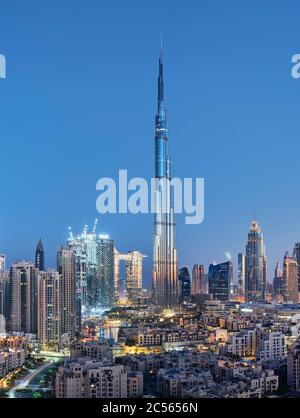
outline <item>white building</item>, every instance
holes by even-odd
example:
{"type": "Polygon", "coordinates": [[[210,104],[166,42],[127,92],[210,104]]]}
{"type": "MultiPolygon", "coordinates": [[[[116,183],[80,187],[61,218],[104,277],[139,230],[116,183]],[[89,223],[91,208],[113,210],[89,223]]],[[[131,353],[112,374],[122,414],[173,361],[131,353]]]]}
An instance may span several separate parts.
{"type": "Polygon", "coordinates": [[[122,365],[107,365],[103,362],[99,362],[86,359],[79,359],[76,361],[72,361],[66,362],[64,366],[60,367],[57,372],[56,377],[55,393],[57,398],[127,398],[127,374],[122,365]]]}
{"type": "Polygon", "coordinates": [[[266,361],[283,358],[286,356],[285,339],[285,335],[280,332],[268,332],[261,334],[259,344],[258,352],[258,356],[262,361],[266,361]]]}

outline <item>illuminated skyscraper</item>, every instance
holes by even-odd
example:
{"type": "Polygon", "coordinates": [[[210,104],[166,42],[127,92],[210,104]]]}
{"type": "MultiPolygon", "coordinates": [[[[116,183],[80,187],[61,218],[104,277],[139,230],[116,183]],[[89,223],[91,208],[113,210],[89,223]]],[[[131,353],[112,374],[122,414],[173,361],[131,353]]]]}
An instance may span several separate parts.
{"type": "Polygon", "coordinates": [[[295,258],[297,262],[298,266],[298,289],[300,293],[300,242],[296,242],[294,247],[293,254],[293,258],[295,258]]]}
{"type": "Polygon", "coordinates": [[[4,254],[0,254],[0,315],[4,315],[7,319],[8,315],[8,312],[9,302],[8,298],[9,294],[8,288],[9,280],[9,276],[7,271],[5,271],[6,258],[4,254]]]}
{"type": "Polygon", "coordinates": [[[38,307],[38,337],[43,349],[48,349],[53,350],[59,347],[62,329],[61,324],[63,313],[61,303],[61,290],[62,278],[57,271],[52,270],[45,272],[40,272],[38,307]]]}
{"type": "Polygon", "coordinates": [[[177,252],[175,246],[175,222],[172,198],[170,191],[171,169],[171,164],[168,152],[167,118],[166,113],[164,95],[163,59],[162,48],[159,60],[158,90],[157,105],[157,110],[155,132],[155,177],[156,181],[155,192],[155,210],[154,231],[153,254],[153,286],[154,300],[157,306],[165,308],[172,307],[178,305],[177,258],[177,252]]]}
{"type": "Polygon", "coordinates": [[[70,235],[68,241],[68,248],[74,251],[76,262],[76,295],[77,317],[79,314],[79,310],[87,308],[94,308],[93,304],[94,302],[93,290],[97,281],[97,267],[96,252],[97,240],[96,231],[97,219],[92,232],[88,232],[88,227],[86,224],[82,233],[75,236],[74,237],[70,227],[70,235]]]}
{"type": "Polygon", "coordinates": [[[181,304],[185,302],[189,302],[190,301],[191,293],[191,283],[189,271],[187,267],[184,267],[179,270],[178,278],[179,292],[179,301],[181,304]]]}
{"type": "Polygon", "coordinates": [[[280,267],[279,262],[277,262],[275,270],[274,278],[273,283],[274,295],[276,299],[283,300],[285,295],[285,287],[282,269],[280,267]]]}
{"type": "Polygon", "coordinates": [[[210,264],[209,269],[208,275],[209,283],[209,293],[213,295],[213,298],[218,300],[225,301],[230,301],[232,283],[233,277],[233,266],[231,261],[228,261],[220,264],[210,264]]]}
{"type": "Polygon", "coordinates": [[[45,271],[45,257],[43,245],[41,238],[38,242],[36,249],[35,258],[35,267],[39,269],[41,271],[45,271]]]}
{"type": "Polygon", "coordinates": [[[6,260],[6,256],[4,254],[0,254],[0,271],[4,271],[5,269],[6,260]]]}
{"type": "Polygon", "coordinates": [[[57,254],[57,267],[58,271],[61,276],[61,280],[60,293],[62,314],[61,323],[61,333],[67,335],[71,341],[75,336],[76,332],[76,284],[75,261],[75,255],[73,250],[61,248],[57,254]]]}
{"type": "Polygon", "coordinates": [[[96,255],[97,263],[97,280],[95,284],[94,293],[95,300],[94,301],[94,306],[97,308],[109,308],[113,307],[114,303],[114,245],[114,241],[108,238],[108,236],[100,235],[97,241],[96,255]]]}
{"type": "Polygon", "coordinates": [[[296,260],[288,255],[288,252],[286,252],[283,262],[283,275],[285,290],[285,301],[297,303],[299,301],[298,284],[298,265],[296,260]]]}
{"type": "Polygon", "coordinates": [[[263,235],[257,221],[252,221],[248,235],[248,239],[246,247],[245,270],[245,295],[246,301],[261,302],[265,301],[266,285],[266,259],[263,235]]]}
{"type": "Polygon", "coordinates": [[[204,266],[202,265],[196,264],[193,266],[192,275],[192,288],[191,292],[193,296],[199,295],[201,293],[201,285],[203,277],[204,271],[204,266]]]}
{"type": "Polygon", "coordinates": [[[119,252],[115,249],[114,258],[114,272],[115,278],[114,282],[115,298],[116,302],[121,296],[121,298],[126,296],[130,301],[134,302],[139,295],[142,289],[143,258],[147,256],[138,251],[129,251],[123,254],[119,252]],[[125,281],[120,275],[120,263],[125,262],[126,270],[125,277],[125,281]],[[124,285],[122,286],[123,281],[124,285]]]}
{"type": "Polygon", "coordinates": [[[240,253],[238,255],[238,293],[242,295],[246,294],[245,293],[245,258],[244,254],[240,253]]]}

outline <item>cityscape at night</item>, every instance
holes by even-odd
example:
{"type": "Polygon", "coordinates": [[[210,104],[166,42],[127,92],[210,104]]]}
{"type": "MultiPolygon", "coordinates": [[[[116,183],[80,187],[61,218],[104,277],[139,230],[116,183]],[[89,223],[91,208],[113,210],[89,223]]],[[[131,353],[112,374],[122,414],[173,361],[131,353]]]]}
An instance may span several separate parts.
{"type": "MultiPolygon", "coordinates": [[[[159,1],[147,2],[146,11],[134,0],[128,0],[128,10],[120,0],[113,0],[119,11],[93,0],[89,10],[76,0],[72,20],[68,15],[68,1],[48,3],[44,8],[29,0],[28,8],[5,6],[0,21],[0,73],[2,213],[0,228],[0,398],[49,399],[148,400],[148,412],[199,412],[197,399],[225,399],[300,398],[300,248],[298,176],[299,141],[295,141],[298,114],[295,110],[300,85],[296,44],[287,46],[297,29],[289,29],[300,7],[294,0],[288,9],[279,0],[274,2],[270,20],[263,19],[270,11],[267,6],[260,8],[261,15],[256,17],[254,5],[246,12],[234,0],[231,5],[234,27],[230,29],[222,20],[223,2],[215,0],[216,9],[200,1],[188,0],[191,10],[185,10],[180,1],[166,1],[161,10],[156,9],[159,1]],[[61,79],[52,66],[43,77],[24,71],[29,81],[19,78],[21,31],[9,41],[2,31],[10,16],[20,23],[23,11],[26,17],[23,27],[25,39],[32,41],[33,50],[42,48],[37,33],[46,41],[49,54],[61,59],[61,79]],[[220,65],[224,85],[210,77],[207,62],[193,58],[198,44],[207,60],[213,56],[206,49],[231,43],[234,52],[244,60],[243,47],[248,48],[250,69],[244,81],[231,58],[220,65]],[[263,53],[277,41],[275,26],[279,21],[286,34],[279,43],[276,57],[288,61],[276,74],[264,79],[258,71],[267,73],[263,53]],[[108,31],[114,19],[118,19],[99,52],[94,37],[108,31]],[[276,95],[271,96],[278,74],[283,78],[276,95]],[[202,30],[192,14],[206,16],[202,30]],[[83,63],[84,53],[103,55],[83,63]],[[36,33],[29,12],[41,17],[43,24],[36,19],[36,33]],[[154,10],[162,14],[150,31],[154,10]],[[21,187],[20,196],[11,192],[13,187],[21,187]],[[185,45],[180,40],[181,34],[191,41],[185,45]],[[259,34],[250,28],[254,20],[259,34]],[[8,101],[2,110],[2,94],[8,101]],[[105,26],[99,30],[97,16],[105,26]],[[18,102],[13,120],[14,99],[18,102]],[[46,88],[43,84],[53,71],[46,88]],[[74,60],[78,46],[77,68],[74,60]],[[127,172],[134,177],[128,183],[127,172]],[[119,183],[114,182],[118,169],[119,183]],[[224,27],[228,31],[221,40],[224,27]]],[[[125,412],[133,415],[138,404],[121,404],[106,403],[102,412],[125,412]]],[[[41,55],[40,71],[47,66],[48,55],[41,55]]]]}

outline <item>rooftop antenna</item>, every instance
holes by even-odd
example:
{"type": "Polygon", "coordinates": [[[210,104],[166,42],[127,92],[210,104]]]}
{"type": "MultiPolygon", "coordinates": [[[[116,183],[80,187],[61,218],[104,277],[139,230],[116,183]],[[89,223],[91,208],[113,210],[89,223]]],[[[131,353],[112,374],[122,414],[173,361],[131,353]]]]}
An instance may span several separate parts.
{"type": "Polygon", "coordinates": [[[161,31],[160,38],[160,54],[162,58],[163,52],[163,35],[161,31]]]}

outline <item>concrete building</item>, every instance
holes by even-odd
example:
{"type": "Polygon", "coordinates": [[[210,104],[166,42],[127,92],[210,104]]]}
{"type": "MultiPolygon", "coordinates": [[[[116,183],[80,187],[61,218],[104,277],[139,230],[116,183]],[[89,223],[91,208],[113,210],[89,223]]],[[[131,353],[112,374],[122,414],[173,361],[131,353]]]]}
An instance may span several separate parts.
{"type": "Polygon", "coordinates": [[[73,342],[71,349],[71,356],[73,359],[84,358],[88,358],[92,360],[99,361],[112,361],[112,353],[109,345],[107,342],[103,342],[96,340],[77,340],[73,342]]]}
{"type": "Polygon", "coordinates": [[[40,272],[39,275],[38,309],[38,336],[43,350],[54,350],[58,348],[61,340],[62,324],[61,324],[63,316],[61,293],[62,278],[57,271],[50,270],[47,272],[40,272]]]}
{"type": "Polygon", "coordinates": [[[36,334],[38,330],[38,294],[39,272],[32,263],[23,261],[12,264],[10,271],[9,284],[9,309],[10,313],[9,330],[16,332],[22,332],[36,334]]]}
{"type": "Polygon", "coordinates": [[[134,371],[135,372],[128,372],[127,375],[127,396],[129,399],[134,398],[138,398],[143,396],[143,373],[134,371]]]}
{"type": "Polygon", "coordinates": [[[283,333],[279,332],[266,332],[260,334],[259,344],[258,351],[258,358],[264,361],[268,361],[276,359],[284,358],[286,354],[285,343],[285,337],[283,333]]]}
{"type": "Polygon", "coordinates": [[[127,398],[127,374],[122,365],[107,365],[103,362],[99,362],[87,359],[79,359],[76,361],[69,361],[59,368],[56,375],[55,393],[57,398],[127,398]]]}

